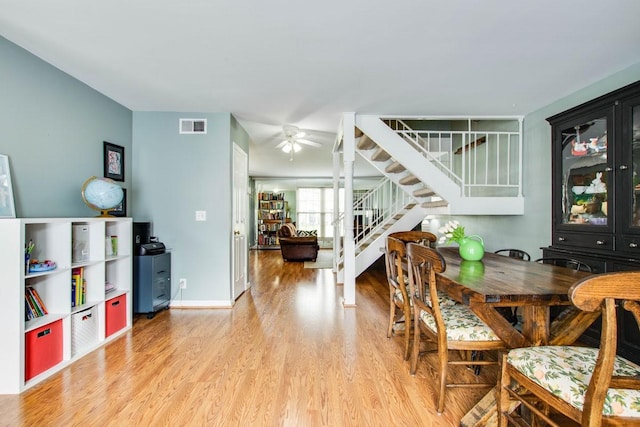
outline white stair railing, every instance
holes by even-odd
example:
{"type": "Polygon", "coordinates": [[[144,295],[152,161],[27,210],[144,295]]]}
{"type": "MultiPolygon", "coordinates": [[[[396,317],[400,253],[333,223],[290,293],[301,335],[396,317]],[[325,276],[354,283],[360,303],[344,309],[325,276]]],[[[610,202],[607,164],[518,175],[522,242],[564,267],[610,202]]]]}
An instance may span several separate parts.
{"type": "Polygon", "coordinates": [[[415,203],[412,197],[405,192],[401,187],[385,177],[373,188],[360,198],[354,204],[354,238],[357,243],[363,242],[372,234],[376,232],[393,217],[411,203],[415,203]]]}
{"type": "MultiPolygon", "coordinates": [[[[522,122],[518,121],[518,129],[504,130],[473,130],[472,119],[466,119],[466,130],[414,130],[402,119],[382,119],[383,122],[396,132],[404,140],[461,188],[461,196],[466,197],[497,196],[521,196],[522,168],[522,122]]],[[[513,128],[516,122],[510,118],[510,127],[513,128]]]]}
{"type": "MultiPolygon", "coordinates": [[[[354,230],[354,239],[356,243],[356,254],[361,246],[366,244],[371,235],[379,234],[381,228],[393,220],[401,212],[406,209],[408,205],[415,203],[415,200],[398,185],[385,177],[378,182],[374,187],[359,197],[353,204],[354,230]]],[[[344,224],[344,213],[341,213],[332,224],[335,227],[345,227],[349,225],[344,224]]],[[[341,261],[343,254],[341,249],[339,255],[341,261]]]]}

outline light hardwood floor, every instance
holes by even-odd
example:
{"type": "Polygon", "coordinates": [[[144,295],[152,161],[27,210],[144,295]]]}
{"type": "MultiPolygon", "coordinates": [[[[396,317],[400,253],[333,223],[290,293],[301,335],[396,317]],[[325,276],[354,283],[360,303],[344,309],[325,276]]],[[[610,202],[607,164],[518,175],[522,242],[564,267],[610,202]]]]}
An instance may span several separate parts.
{"type": "MultiPolygon", "coordinates": [[[[448,392],[445,413],[439,417],[434,410],[435,374],[428,366],[436,360],[435,354],[422,357],[416,376],[409,375],[409,363],[402,359],[402,337],[386,338],[388,291],[383,270],[363,273],[357,280],[357,308],[343,308],[342,287],[336,284],[331,269],[303,269],[303,263],[283,263],[279,251],[252,251],[250,257],[250,279],[253,287],[239,298],[233,309],[173,309],[159,313],[153,320],[136,315],[132,331],[22,394],[0,396],[0,426],[163,426],[457,426],[461,418],[487,391],[453,389],[448,392]]],[[[456,375],[473,375],[467,369],[456,375]]]]}

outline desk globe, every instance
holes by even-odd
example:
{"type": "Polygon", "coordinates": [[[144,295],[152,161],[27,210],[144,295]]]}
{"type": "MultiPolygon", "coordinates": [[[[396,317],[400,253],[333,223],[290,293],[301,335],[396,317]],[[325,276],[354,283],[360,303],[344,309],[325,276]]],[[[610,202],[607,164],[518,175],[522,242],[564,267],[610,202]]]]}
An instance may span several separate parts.
{"type": "Polygon", "coordinates": [[[100,212],[99,217],[110,217],[109,212],[117,207],[122,201],[124,193],[121,187],[112,180],[108,178],[100,178],[92,176],[83,183],[82,190],[82,197],[85,204],[91,208],[100,212]]]}

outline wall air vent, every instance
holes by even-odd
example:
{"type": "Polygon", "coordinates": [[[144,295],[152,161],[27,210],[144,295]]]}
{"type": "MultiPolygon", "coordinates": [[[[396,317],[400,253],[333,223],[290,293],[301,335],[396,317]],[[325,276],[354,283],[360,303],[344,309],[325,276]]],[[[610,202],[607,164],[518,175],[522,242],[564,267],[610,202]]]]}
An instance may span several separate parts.
{"type": "Polygon", "coordinates": [[[207,134],[207,119],[179,119],[179,134],[207,134]]]}

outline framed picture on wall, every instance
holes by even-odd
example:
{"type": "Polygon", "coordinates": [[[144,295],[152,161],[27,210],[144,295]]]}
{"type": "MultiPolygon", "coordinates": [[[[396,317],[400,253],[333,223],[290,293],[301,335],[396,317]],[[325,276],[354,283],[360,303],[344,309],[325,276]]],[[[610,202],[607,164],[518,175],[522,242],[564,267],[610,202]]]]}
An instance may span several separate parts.
{"type": "Polygon", "coordinates": [[[9,159],[7,155],[0,154],[0,218],[15,218],[15,207],[12,186],[11,176],[9,166],[9,159]]]}
{"type": "Polygon", "coordinates": [[[127,205],[126,200],[127,202],[127,190],[123,188],[123,198],[121,203],[113,210],[109,212],[112,215],[118,217],[126,217],[127,205]]]}
{"type": "Polygon", "coordinates": [[[112,179],[115,181],[125,181],[125,160],[124,147],[104,141],[104,177],[112,179]]]}

